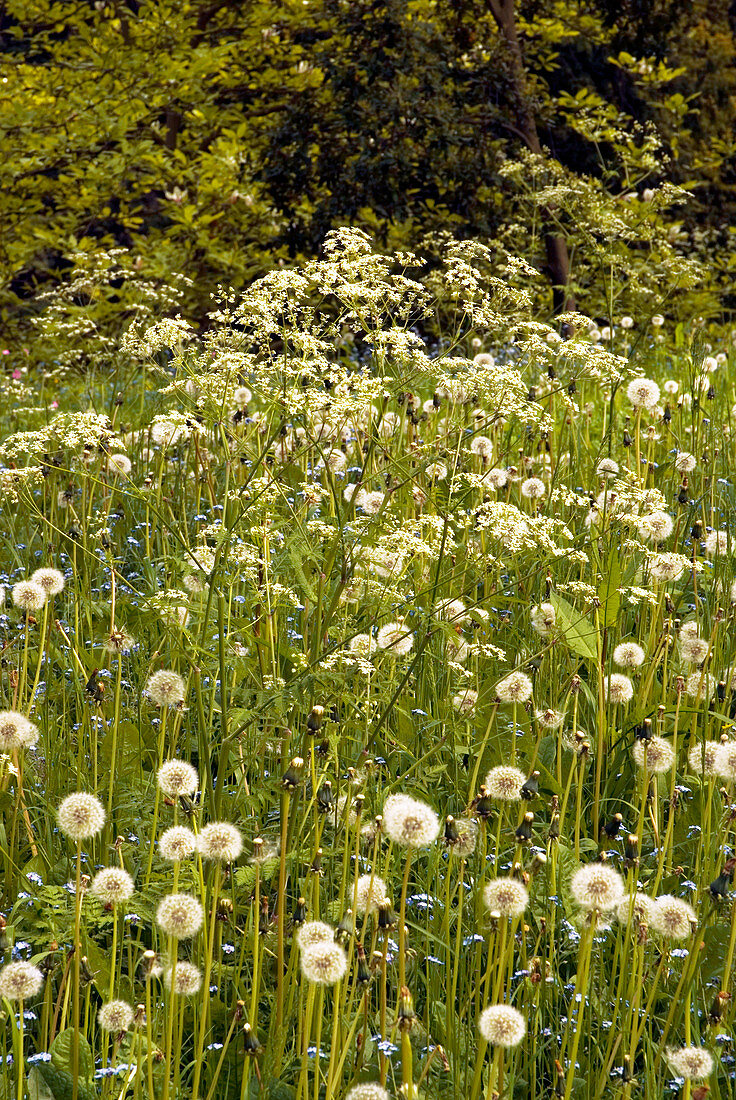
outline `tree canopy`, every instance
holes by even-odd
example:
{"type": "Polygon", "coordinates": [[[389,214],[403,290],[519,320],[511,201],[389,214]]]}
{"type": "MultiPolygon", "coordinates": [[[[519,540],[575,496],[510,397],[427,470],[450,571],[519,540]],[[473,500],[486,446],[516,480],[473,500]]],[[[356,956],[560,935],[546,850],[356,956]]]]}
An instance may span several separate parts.
{"type": "Polygon", "coordinates": [[[724,2],[537,0],[460,0],[451,6],[430,0],[285,0],[281,2],[110,0],[7,0],[0,21],[3,159],[0,165],[0,307],[7,341],[27,342],[31,326],[41,324],[41,354],[56,353],[72,331],[99,355],[135,315],[178,310],[203,327],[217,285],[242,287],[253,277],[291,259],[315,254],[329,229],[348,223],[368,229],[384,247],[415,247],[431,258],[449,235],[478,238],[521,256],[541,271],[537,289],[542,306],[571,304],[603,318],[618,310],[676,308],[677,292],[700,283],[704,288],[681,308],[713,314],[730,307],[736,96],[736,6],[724,2]]]}

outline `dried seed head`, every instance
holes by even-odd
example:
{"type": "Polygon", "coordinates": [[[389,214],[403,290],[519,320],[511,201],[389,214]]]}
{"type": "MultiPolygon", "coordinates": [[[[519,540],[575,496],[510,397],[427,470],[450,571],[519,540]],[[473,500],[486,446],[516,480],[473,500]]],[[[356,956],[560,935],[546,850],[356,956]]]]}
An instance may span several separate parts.
{"type": "Polygon", "coordinates": [[[201,905],[196,898],[188,894],[172,894],[163,898],[158,907],[156,918],[159,925],[165,933],[179,939],[189,938],[195,935],[203,923],[204,913],[201,905]]]}
{"type": "Polygon", "coordinates": [[[17,749],[24,747],[32,747],[37,742],[39,735],[38,728],[22,714],[14,711],[0,711],[0,752],[8,754],[17,749]]]}
{"type": "Polygon", "coordinates": [[[134,882],[129,873],[120,867],[112,866],[101,870],[92,879],[91,893],[104,903],[114,905],[119,904],[131,897],[134,891],[134,882]]]}
{"type": "Polygon", "coordinates": [[[356,886],[356,911],[359,916],[375,911],[388,893],[385,881],[376,875],[366,874],[358,878],[356,886]]]}
{"type": "Polygon", "coordinates": [[[398,794],[387,797],[383,810],[383,829],[393,842],[407,847],[420,848],[429,846],[437,839],[440,829],[440,823],[437,814],[425,803],[405,795],[398,794]]]}
{"type": "Polygon", "coordinates": [[[484,889],[484,903],[489,910],[511,918],[521,916],[529,902],[529,894],[522,882],[514,878],[508,877],[500,877],[488,882],[484,889]]]}
{"type": "Polygon", "coordinates": [[[187,762],[179,760],[171,760],[164,763],[159,769],[157,777],[158,784],[163,793],[169,797],[176,798],[182,795],[193,796],[199,787],[199,777],[195,768],[187,762]]]}
{"type": "Polygon", "coordinates": [[[632,668],[640,666],[643,662],[645,658],[645,653],[642,647],[635,642],[627,641],[616,646],[613,652],[613,660],[619,667],[628,668],[632,668]]]}
{"type": "Polygon", "coordinates": [[[662,774],[670,770],[675,762],[675,753],[670,743],[661,737],[653,736],[648,741],[642,740],[635,741],[632,752],[635,762],[640,767],[644,767],[651,773],[662,774]]]}
{"type": "Polygon", "coordinates": [[[345,1096],[345,1100],[390,1100],[390,1093],[377,1082],[365,1082],[352,1087],[345,1096]]]}
{"type": "Polygon", "coordinates": [[[171,862],[178,862],[193,855],[196,850],[196,837],[193,831],[184,826],[173,826],[164,832],[159,839],[159,851],[162,858],[171,862]]]}
{"type": "Polygon", "coordinates": [[[64,574],[59,570],[52,568],[42,568],[35,570],[31,577],[31,581],[37,584],[43,589],[47,596],[59,594],[63,590],[65,582],[64,574]]]}
{"type": "Polygon", "coordinates": [[[335,934],[333,927],[323,921],[312,921],[304,922],[299,929],[296,938],[299,948],[303,951],[316,944],[327,942],[333,942],[335,934]]]}
{"type": "Polygon", "coordinates": [[[666,1055],[668,1062],[677,1075],[687,1080],[700,1080],[710,1075],[713,1071],[715,1063],[711,1053],[703,1048],[691,1046],[675,1049],[671,1048],[667,1050],[666,1055]]]}
{"type": "Polygon", "coordinates": [[[512,766],[501,765],[491,769],[486,777],[484,786],[489,797],[502,801],[519,801],[521,797],[521,792],[526,780],[525,773],[512,766]]]}
{"type": "MultiPolygon", "coordinates": [[[[177,961],[175,970],[173,974],[173,992],[180,995],[189,996],[196,994],[200,989],[202,981],[202,975],[197,966],[185,961],[177,961]]],[[[164,973],[164,983],[167,989],[172,990],[172,968],[168,967],[164,973]]]]}
{"type": "Polygon", "coordinates": [[[179,674],[172,670],[159,670],[150,676],[146,684],[145,691],[153,704],[160,707],[169,706],[180,706],[184,702],[186,691],[184,680],[179,674]]]}
{"type": "Polygon", "coordinates": [[[20,609],[27,612],[33,612],[41,610],[46,602],[47,596],[46,590],[39,584],[33,581],[21,581],[14,585],[11,592],[13,604],[20,609]]]}
{"type": "Polygon", "coordinates": [[[72,839],[77,841],[89,838],[101,831],[105,821],[105,811],[100,801],[92,795],[82,792],[78,792],[68,796],[63,800],[58,809],[58,821],[60,830],[72,839]]]}
{"type": "Polygon", "coordinates": [[[133,1021],[134,1011],[132,1007],[128,1002],[121,1000],[113,1000],[101,1006],[98,1013],[98,1023],[102,1030],[114,1033],[126,1032],[130,1027],[133,1021]]]}
{"type": "Polygon", "coordinates": [[[526,1033],[526,1020],[520,1012],[511,1006],[502,1004],[486,1007],[481,1014],[478,1021],[478,1028],[481,1035],[489,1044],[508,1048],[516,1046],[521,1043],[526,1033]]]}
{"type": "Polygon", "coordinates": [[[523,672],[516,670],[496,684],[496,697],[503,703],[524,703],[531,697],[533,688],[531,679],[523,672]]]}
{"type": "Polygon", "coordinates": [[[197,848],[202,858],[215,861],[231,862],[237,859],[241,852],[243,844],[241,834],[235,826],[227,822],[213,822],[203,827],[197,838],[197,848]]]}
{"type": "Polygon", "coordinates": [[[624,883],[621,875],[611,867],[601,863],[593,863],[582,867],[573,874],[570,884],[571,893],[578,905],[587,910],[607,911],[617,907],[624,895],[624,883]]]}
{"type": "Polygon", "coordinates": [[[697,923],[697,918],[694,910],[687,902],[672,895],[661,895],[654,900],[651,918],[651,927],[662,936],[669,939],[684,939],[691,935],[693,930],[697,923]]]}
{"type": "Polygon", "coordinates": [[[322,985],[333,985],[343,977],[347,971],[348,962],[345,950],[333,940],[329,942],[325,941],[314,944],[302,950],[301,955],[301,968],[304,978],[309,982],[322,985]]]}
{"type": "Polygon", "coordinates": [[[40,969],[25,961],[8,963],[0,972],[0,997],[13,1001],[17,1000],[21,1001],[37,995],[43,986],[44,976],[40,969]]]}
{"type": "Polygon", "coordinates": [[[622,674],[613,673],[605,679],[604,684],[607,699],[610,703],[617,704],[624,704],[629,702],[633,697],[633,685],[630,679],[622,674]]]}

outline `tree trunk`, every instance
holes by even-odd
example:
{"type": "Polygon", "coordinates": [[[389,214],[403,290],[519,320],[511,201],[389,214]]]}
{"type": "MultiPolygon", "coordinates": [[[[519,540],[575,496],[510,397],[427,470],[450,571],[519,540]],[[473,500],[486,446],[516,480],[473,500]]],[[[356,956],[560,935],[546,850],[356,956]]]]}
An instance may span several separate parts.
{"type": "MultiPolygon", "coordinates": [[[[515,0],[488,0],[490,9],[508,50],[510,62],[510,72],[518,113],[516,127],[530,151],[537,155],[543,155],[536,124],[527,89],[525,66],[518,37],[515,14],[515,0]]],[[[555,230],[554,210],[545,205],[541,210],[545,234],[545,246],[548,270],[553,287],[553,301],[555,313],[577,309],[575,299],[569,288],[570,267],[568,250],[564,236],[555,230]]]]}

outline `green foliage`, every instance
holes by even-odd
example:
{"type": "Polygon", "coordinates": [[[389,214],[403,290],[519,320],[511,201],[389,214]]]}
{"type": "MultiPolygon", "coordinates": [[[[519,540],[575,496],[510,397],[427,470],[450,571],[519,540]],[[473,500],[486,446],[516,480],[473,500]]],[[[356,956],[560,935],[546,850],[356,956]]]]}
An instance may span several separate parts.
{"type": "Polygon", "coordinates": [[[119,336],[132,322],[179,312],[203,327],[217,285],[238,286],[296,254],[313,255],[329,227],[361,223],[394,248],[418,242],[433,256],[444,232],[499,241],[543,273],[533,289],[541,308],[549,309],[545,232],[554,228],[569,251],[571,288],[585,312],[601,317],[659,307],[684,315],[718,313],[718,292],[692,295],[695,258],[710,278],[730,262],[728,175],[733,146],[733,40],[725,14],[713,18],[705,4],[659,5],[656,13],[628,8],[609,18],[608,4],[555,3],[542,13],[531,0],[520,1],[515,12],[526,84],[520,87],[507,42],[491,12],[471,3],[441,7],[431,0],[300,3],[165,3],[63,5],[54,0],[9,0],[2,17],[4,159],[0,168],[0,308],[6,339],[43,362],[81,365],[114,361],[119,336]],[[535,164],[519,161],[527,141],[517,122],[521,103],[533,119],[545,155],[535,164]],[[669,178],[698,198],[661,187],[669,178]],[[655,190],[651,205],[640,202],[646,186],[655,190]],[[627,206],[620,199],[634,191],[639,199],[627,206]]]}

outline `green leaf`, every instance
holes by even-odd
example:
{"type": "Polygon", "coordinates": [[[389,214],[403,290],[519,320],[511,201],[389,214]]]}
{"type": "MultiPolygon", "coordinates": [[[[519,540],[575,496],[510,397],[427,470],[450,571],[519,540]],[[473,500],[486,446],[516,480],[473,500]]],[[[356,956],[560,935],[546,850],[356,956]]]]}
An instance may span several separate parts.
{"type": "Polygon", "coordinates": [[[569,648],[578,656],[595,661],[598,657],[597,632],[595,626],[562,597],[553,592],[550,595],[550,601],[555,609],[557,625],[561,631],[569,648]]]}
{"type": "MultiPolygon", "coordinates": [[[[73,1100],[73,1082],[71,1072],[65,1069],[57,1068],[53,1062],[39,1062],[36,1066],[39,1075],[45,1085],[51,1092],[55,1100],[73,1100]]],[[[78,1082],[78,1100],[97,1100],[97,1092],[92,1084],[81,1078],[78,1082]]]]}
{"type": "Polygon", "coordinates": [[[618,547],[614,546],[607,558],[601,565],[602,578],[597,589],[597,594],[601,604],[600,617],[601,626],[605,629],[610,629],[616,625],[620,608],[621,596],[618,590],[621,584],[621,562],[618,547]]]}
{"type": "MultiPolygon", "coordinates": [[[[73,1058],[74,1028],[70,1027],[61,1032],[56,1038],[51,1047],[51,1062],[56,1069],[73,1073],[73,1058]]],[[[79,1053],[78,1064],[80,1077],[87,1079],[92,1079],[94,1072],[94,1061],[90,1045],[84,1035],[79,1034],[79,1053]]]]}
{"type": "Polygon", "coordinates": [[[54,1094],[51,1088],[43,1079],[36,1065],[33,1065],[27,1075],[27,1083],[28,1093],[30,1100],[55,1100],[54,1094]]]}

